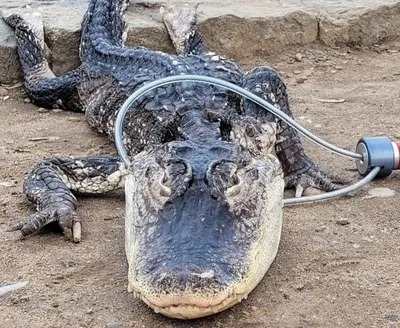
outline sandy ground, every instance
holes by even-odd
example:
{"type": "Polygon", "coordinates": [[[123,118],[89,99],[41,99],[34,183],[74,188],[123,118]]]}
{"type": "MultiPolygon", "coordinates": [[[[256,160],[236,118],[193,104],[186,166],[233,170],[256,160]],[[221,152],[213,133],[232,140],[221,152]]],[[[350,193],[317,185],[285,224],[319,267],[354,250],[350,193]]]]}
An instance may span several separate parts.
{"type": "MultiPolygon", "coordinates": [[[[20,190],[24,174],[40,157],[54,155],[83,155],[113,152],[113,144],[89,129],[82,114],[54,111],[44,111],[24,101],[24,91],[20,88],[6,93],[3,88],[0,103],[0,244],[0,285],[21,281],[29,281],[27,287],[0,297],[0,327],[58,327],[253,327],[400,327],[400,224],[399,220],[400,174],[395,172],[387,179],[373,182],[369,187],[388,187],[397,192],[392,198],[365,198],[366,192],[328,202],[304,206],[285,208],[283,236],[278,256],[264,279],[246,301],[220,314],[189,322],[168,319],[154,313],[127,292],[126,267],[124,251],[124,197],[122,192],[98,197],[79,197],[79,212],[84,222],[83,241],[79,244],[68,243],[59,233],[48,230],[35,237],[19,240],[18,233],[6,233],[5,229],[33,211],[20,190]],[[338,219],[348,219],[349,225],[339,225],[338,219]],[[38,137],[50,138],[42,141],[29,141],[38,137]]],[[[277,68],[288,85],[295,116],[307,127],[336,144],[353,150],[359,137],[385,134],[394,139],[399,139],[400,44],[391,43],[367,49],[327,49],[318,47],[294,50],[280,57],[256,59],[243,65],[270,64],[277,68]],[[321,103],[317,99],[336,99],[345,98],[345,103],[321,103]],[[294,60],[297,52],[303,54],[300,61],[294,60]]],[[[354,162],[331,154],[307,142],[306,149],[324,169],[353,181],[357,179],[354,162]]]]}

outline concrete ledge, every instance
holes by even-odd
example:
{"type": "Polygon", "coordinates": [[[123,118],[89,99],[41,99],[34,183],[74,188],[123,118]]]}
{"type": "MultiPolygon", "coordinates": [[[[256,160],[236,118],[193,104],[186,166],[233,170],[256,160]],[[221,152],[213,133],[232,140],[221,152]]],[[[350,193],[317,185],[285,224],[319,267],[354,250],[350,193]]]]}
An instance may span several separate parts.
{"type": "Polygon", "coordinates": [[[14,32],[0,19],[0,56],[1,60],[0,71],[0,83],[8,82],[19,79],[21,75],[20,68],[16,46],[16,42],[13,34],[14,32]]]}
{"type": "Polygon", "coordinates": [[[388,6],[381,6],[377,8],[360,12],[359,15],[354,14],[347,17],[335,17],[319,16],[319,40],[327,45],[331,46],[350,45],[348,46],[361,45],[372,45],[385,40],[396,38],[400,36],[400,2],[396,4],[388,6]]]}
{"type": "MultiPolygon", "coordinates": [[[[329,46],[351,45],[371,45],[386,40],[398,37],[400,33],[400,2],[387,0],[390,5],[377,5],[375,1],[367,2],[368,6],[361,5],[354,9],[347,8],[339,10],[328,8],[314,10],[308,7],[298,9],[292,6],[282,7],[275,3],[275,7],[262,1],[254,0],[254,4],[244,4],[237,0],[224,5],[213,2],[199,8],[199,27],[208,49],[233,57],[240,61],[244,61],[250,57],[278,53],[284,49],[296,45],[306,45],[319,40],[329,46]]],[[[56,4],[39,7],[45,18],[45,40],[50,51],[49,60],[55,73],[61,74],[79,65],[78,51],[81,21],[85,10],[85,6],[75,7],[66,7],[56,4]]],[[[135,3],[127,10],[126,17],[129,28],[127,46],[145,46],[155,50],[173,52],[167,33],[158,16],[158,11],[161,4],[158,0],[151,0],[145,3],[135,3]]],[[[0,66],[0,83],[8,83],[21,77],[17,56],[15,39],[12,30],[0,21],[0,55],[3,60],[0,66]]]]}

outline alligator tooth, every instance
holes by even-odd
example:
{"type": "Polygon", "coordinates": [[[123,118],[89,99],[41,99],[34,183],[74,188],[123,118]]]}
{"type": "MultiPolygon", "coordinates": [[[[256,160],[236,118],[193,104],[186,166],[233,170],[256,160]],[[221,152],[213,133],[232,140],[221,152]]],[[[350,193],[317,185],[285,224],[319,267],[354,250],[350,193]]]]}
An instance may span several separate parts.
{"type": "Polygon", "coordinates": [[[248,295],[249,294],[237,294],[237,298],[240,303],[243,299],[247,299],[248,295]]]}

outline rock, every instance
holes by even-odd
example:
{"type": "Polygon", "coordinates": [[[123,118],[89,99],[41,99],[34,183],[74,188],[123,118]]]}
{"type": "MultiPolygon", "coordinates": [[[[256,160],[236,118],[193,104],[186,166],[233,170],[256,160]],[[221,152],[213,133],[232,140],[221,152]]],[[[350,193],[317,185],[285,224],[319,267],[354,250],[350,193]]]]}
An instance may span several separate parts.
{"type": "Polygon", "coordinates": [[[59,307],[59,303],[57,301],[53,301],[52,306],[52,307],[57,308],[59,307]]]}
{"type": "Polygon", "coordinates": [[[4,97],[8,94],[8,90],[6,88],[0,87],[0,97],[4,97]]]}
{"type": "Polygon", "coordinates": [[[307,79],[308,78],[300,78],[296,80],[296,83],[299,84],[303,84],[307,79]]]}
{"type": "Polygon", "coordinates": [[[40,113],[48,113],[49,111],[49,110],[42,107],[38,108],[37,112],[40,113]]]}
{"type": "Polygon", "coordinates": [[[346,226],[344,225],[349,225],[350,223],[348,219],[346,218],[341,218],[335,221],[335,223],[339,225],[346,226]]]}
{"type": "Polygon", "coordinates": [[[396,192],[394,190],[387,188],[373,188],[368,191],[368,196],[364,197],[364,198],[387,197],[392,197],[394,196],[396,192]]]}
{"type": "Polygon", "coordinates": [[[391,314],[386,317],[386,318],[388,321],[388,323],[392,325],[397,323],[400,322],[400,317],[399,315],[391,314]]]}
{"type": "Polygon", "coordinates": [[[295,54],[294,58],[297,62],[301,62],[303,58],[303,55],[300,53],[296,53],[296,56],[295,54]]]}
{"type": "Polygon", "coordinates": [[[21,288],[25,287],[28,283],[28,281],[23,281],[25,282],[21,282],[13,284],[2,286],[0,286],[0,296],[12,291],[14,291],[21,288]]]}
{"type": "Polygon", "coordinates": [[[295,284],[294,288],[299,291],[302,291],[305,287],[305,285],[301,283],[296,285],[295,284]]]}
{"type": "Polygon", "coordinates": [[[24,102],[27,103],[31,103],[31,99],[27,97],[27,98],[24,99],[24,102]]]}
{"type": "Polygon", "coordinates": [[[23,295],[25,296],[21,296],[19,299],[20,302],[28,302],[30,298],[28,297],[30,296],[23,295]]]}
{"type": "Polygon", "coordinates": [[[0,184],[0,186],[5,187],[10,187],[15,186],[15,183],[14,182],[6,181],[1,181],[0,184]]]}
{"type": "Polygon", "coordinates": [[[293,74],[298,75],[302,73],[303,72],[299,70],[295,70],[294,69],[293,74]]]}
{"type": "Polygon", "coordinates": [[[327,226],[324,225],[320,226],[314,229],[315,232],[322,232],[327,228],[325,227],[327,226]]]}
{"type": "Polygon", "coordinates": [[[0,67],[0,83],[10,83],[11,81],[20,79],[21,75],[20,65],[16,49],[16,41],[14,35],[14,31],[0,18],[0,57],[2,60],[0,67]]]}
{"type": "Polygon", "coordinates": [[[88,309],[86,312],[86,314],[93,314],[93,309],[88,309]]]}
{"type": "Polygon", "coordinates": [[[106,326],[106,328],[118,328],[123,326],[119,323],[115,322],[110,322],[112,323],[107,323],[106,326]]]}

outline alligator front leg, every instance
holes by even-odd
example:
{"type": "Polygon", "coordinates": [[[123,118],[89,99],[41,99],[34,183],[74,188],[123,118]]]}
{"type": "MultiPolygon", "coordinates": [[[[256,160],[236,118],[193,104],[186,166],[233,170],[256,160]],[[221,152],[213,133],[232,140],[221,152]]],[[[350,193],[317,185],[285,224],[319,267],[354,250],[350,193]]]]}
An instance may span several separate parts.
{"type": "MultiPolygon", "coordinates": [[[[340,188],[343,182],[338,178],[323,172],[317,166],[305,153],[298,132],[283,121],[278,119],[272,114],[265,109],[246,99],[243,102],[243,110],[245,115],[254,117],[261,122],[272,122],[276,121],[278,123],[276,137],[276,143],[275,150],[284,170],[286,187],[296,187],[296,197],[300,197],[307,187],[313,187],[327,191],[331,191],[340,188]]],[[[245,74],[243,81],[243,87],[263,98],[282,111],[292,117],[285,85],[274,70],[268,67],[257,67],[245,74]]]]}
{"type": "Polygon", "coordinates": [[[37,212],[31,215],[24,221],[14,226],[9,230],[13,231],[20,230],[23,237],[39,231],[44,226],[52,222],[58,222],[65,235],[76,242],[80,242],[80,233],[73,230],[73,226],[80,221],[76,211],[77,201],[72,191],[81,193],[94,194],[104,193],[116,189],[125,175],[126,171],[123,164],[119,161],[118,157],[110,156],[91,156],[93,157],[71,158],[73,157],[62,158],[54,157],[41,160],[28,174],[24,181],[23,190],[29,200],[36,204],[37,212]]]}

